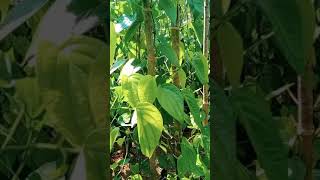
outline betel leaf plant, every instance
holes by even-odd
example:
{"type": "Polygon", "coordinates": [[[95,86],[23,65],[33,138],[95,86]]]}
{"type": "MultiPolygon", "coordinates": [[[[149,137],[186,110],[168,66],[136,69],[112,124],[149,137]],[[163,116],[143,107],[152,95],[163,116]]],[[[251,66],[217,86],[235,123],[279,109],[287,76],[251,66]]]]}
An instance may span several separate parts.
{"type": "Polygon", "coordinates": [[[252,1],[248,0],[230,1],[219,0],[210,2],[210,13],[211,17],[210,28],[210,87],[212,107],[212,125],[211,138],[213,143],[211,165],[214,179],[267,179],[271,180],[284,179],[297,179],[306,180],[317,179],[318,163],[318,153],[316,149],[318,120],[314,113],[316,107],[313,99],[316,95],[318,83],[317,73],[315,70],[317,53],[314,46],[317,38],[316,30],[316,2],[307,0],[285,1],[270,0],[266,1],[252,1]],[[226,10],[226,4],[230,5],[226,10]]]}
{"type": "Polygon", "coordinates": [[[87,179],[98,180],[107,178],[106,158],[108,153],[106,117],[108,107],[107,98],[106,73],[108,66],[106,60],[108,56],[106,38],[109,34],[104,23],[105,17],[100,16],[101,11],[105,11],[105,1],[98,0],[87,3],[85,9],[82,0],[63,1],[59,0],[53,1],[41,0],[9,1],[0,2],[1,19],[0,28],[0,94],[1,100],[0,109],[0,135],[0,179],[87,179]]]}
{"type": "Polygon", "coordinates": [[[204,34],[199,34],[198,30],[203,31],[204,25],[201,20],[204,16],[204,6],[202,2],[190,1],[162,0],[158,1],[150,0],[132,0],[128,1],[111,1],[111,28],[110,32],[114,32],[111,41],[116,42],[112,49],[112,66],[110,70],[111,80],[111,128],[114,135],[112,139],[111,158],[111,167],[113,179],[132,179],[140,177],[144,179],[179,179],[187,178],[196,179],[201,178],[210,179],[210,129],[207,121],[208,115],[208,76],[209,72],[207,54],[203,53],[202,41],[204,34]],[[197,17],[197,24],[193,23],[197,17]],[[196,12],[193,7],[197,6],[196,12]]]}

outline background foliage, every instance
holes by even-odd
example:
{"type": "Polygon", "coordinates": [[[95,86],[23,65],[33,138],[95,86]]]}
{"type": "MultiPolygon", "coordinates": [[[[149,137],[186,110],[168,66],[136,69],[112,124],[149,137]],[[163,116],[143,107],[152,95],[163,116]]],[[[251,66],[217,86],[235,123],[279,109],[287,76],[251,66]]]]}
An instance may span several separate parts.
{"type": "Polygon", "coordinates": [[[105,79],[107,52],[106,38],[109,33],[106,27],[106,1],[97,0],[88,2],[81,0],[66,1],[62,0],[51,1],[47,0],[27,0],[21,1],[1,0],[0,5],[1,18],[0,31],[0,148],[0,179],[78,179],[106,179],[106,113],[106,94],[105,79]]]}

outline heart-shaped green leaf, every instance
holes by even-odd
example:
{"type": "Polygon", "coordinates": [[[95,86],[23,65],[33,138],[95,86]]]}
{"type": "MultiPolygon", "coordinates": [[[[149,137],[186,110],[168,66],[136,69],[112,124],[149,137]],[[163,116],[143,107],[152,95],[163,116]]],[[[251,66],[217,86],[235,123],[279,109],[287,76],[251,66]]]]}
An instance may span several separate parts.
{"type": "Polygon", "coordinates": [[[180,91],[177,87],[171,84],[165,84],[158,87],[158,91],[157,98],[161,106],[173,117],[181,123],[183,123],[185,118],[184,107],[184,100],[183,96],[180,91]]]}
{"type": "Polygon", "coordinates": [[[153,105],[147,102],[141,102],[136,106],[137,119],[138,135],[142,153],[146,156],[150,158],[152,155],[154,151],[159,144],[159,141],[162,133],[163,127],[163,120],[161,114],[157,108],[153,105]]]}

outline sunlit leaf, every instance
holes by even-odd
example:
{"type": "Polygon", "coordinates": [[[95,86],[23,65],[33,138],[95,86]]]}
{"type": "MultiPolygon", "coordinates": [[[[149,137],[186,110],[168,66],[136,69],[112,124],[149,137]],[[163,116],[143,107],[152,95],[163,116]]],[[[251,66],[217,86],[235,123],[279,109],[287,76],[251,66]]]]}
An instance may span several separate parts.
{"type": "Polygon", "coordinates": [[[173,117],[181,123],[183,123],[185,118],[184,107],[184,100],[182,95],[180,91],[176,86],[169,84],[165,84],[158,87],[158,91],[157,98],[161,106],[173,117]]]}
{"type": "Polygon", "coordinates": [[[159,141],[162,133],[163,127],[163,120],[161,114],[156,107],[151,104],[147,102],[142,102],[137,105],[136,109],[137,115],[137,119],[138,135],[142,153],[146,156],[150,158],[152,155],[155,149],[159,144],[159,141]]]}

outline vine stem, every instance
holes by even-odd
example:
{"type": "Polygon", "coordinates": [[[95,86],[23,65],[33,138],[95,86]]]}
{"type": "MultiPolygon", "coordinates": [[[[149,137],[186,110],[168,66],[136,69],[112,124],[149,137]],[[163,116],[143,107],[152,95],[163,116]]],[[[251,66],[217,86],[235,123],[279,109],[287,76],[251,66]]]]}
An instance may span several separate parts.
{"type": "Polygon", "coordinates": [[[301,150],[302,158],[306,166],[306,171],[305,180],[313,180],[313,165],[314,161],[313,142],[314,131],[313,116],[313,88],[312,84],[313,70],[313,62],[314,54],[313,56],[314,51],[312,51],[311,56],[307,60],[307,61],[304,73],[300,76],[298,76],[298,124],[298,133],[302,139],[301,146],[301,150]]]}
{"type": "Polygon", "coordinates": [[[154,76],[156,72],[156,64],[155,49],[153,33],[154,30],[152,16],[152,11],[151,0],[143,0],[144,12],[145,29],[146,41],[147,45],[148,63],[148,74],[154,76]]]}
{"type": "MultiPolygon", "coordinates": [[[[209,53],[209,25],[210,21],[209,6],[209,0],[205,0],[204,3],[204,23],[203,42],[203,54],[206,59],[208,59],[209,53]]],[[[205,113],[205,118],[203,122],[203,125],[207,125],[208,123],[209,105],[209,87],[208,83],[207,83],[203,85],[203,102],[202,106],[205,113]]]]}
{"type": "MultiPolygon", "coordinates": [[[[149,76],[150,75],[155,76],[156,72],[156,58],[155,53],[156,53],[155,49],[154,40],[154,33],[153,35],[154,30],[152,16],[152,8],[151,3],[152,5],[152,0],[143,0],[144,15],[145,27],[145,32],[147,47],[148,65],[147,67],[149,76]]],[[[152,175],[152,179],[159,179],[159,174],[157,171],[157,158],[156,149],[153,154],[149,160],[150,167],[152,175]]]]}

